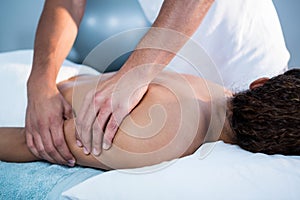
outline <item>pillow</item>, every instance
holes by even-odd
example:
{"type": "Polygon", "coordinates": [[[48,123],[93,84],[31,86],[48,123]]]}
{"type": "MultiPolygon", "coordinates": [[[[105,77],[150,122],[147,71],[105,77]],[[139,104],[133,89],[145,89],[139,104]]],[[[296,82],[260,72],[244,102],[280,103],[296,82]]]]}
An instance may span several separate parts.
{"type": "MultiPolygon", "coordinates": [[[[22,51],[17,51],[2,53],[0,53],[0,90],[3,95],[1,95],[0,114],[0,127],[24,127],[25,123],[25,116],[27,104],[27,96],[26,83],[30,73],[31,69],[33,54],[33,50],[20,50],[22,51]]],[[[57,78],[57,82],[64,80],[76,75],[81,74],[100,74],[91,68],[83,65],[78,65],[66,60],[60,70],[57,78]]]]}
{"type": "Polygon", "coordinates": [[[271,156],[259,153],[251,153],[242,149],[236,145],[232,145],[219,141],[220,142],[208,143],[203,145],[192,155],[179,159],[153,166],[136,169],[118,170],[107,172],[89,179],[64,192],[63,196],[69,199],[84,199],[95,200],[103,199],[107,200],[114,199],[122,200],[131,199],[147,199],[151,200],[156,199],[230,199],[234,200],[247,199],[299,199],[300,193],[299,187],[300,183],[300,157],[292,156],[273,155],[271,156]]]}

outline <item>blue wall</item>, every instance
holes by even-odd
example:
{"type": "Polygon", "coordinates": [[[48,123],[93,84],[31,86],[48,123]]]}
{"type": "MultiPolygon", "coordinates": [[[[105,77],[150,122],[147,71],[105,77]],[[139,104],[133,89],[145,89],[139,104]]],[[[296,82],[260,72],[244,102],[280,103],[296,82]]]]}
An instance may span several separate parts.
{"type": "Polygon", "coordinates": [[[287,46],[290,51],[291,57],[289,64],[290,67],[296,67],[300,68],[300,1],[298,0],[273,0],[274,3],[278,13],[282,26],[287,46]]]}
{"type": "MultiPolygon", "coordinates": [[[[0,52],[2,51],[15,50],[21,41],[23,48],[33,48],[33,43],[34,35],[38,18],[40,14],[44,0],[27,0],[25,1],[15,0],[0,1],[0,52]],[[22,35],[18,34],[22,31],[22,35]],[[8,38],[15,38],[12,40],[8,38]]],[[[282,26],[287,46],[291,54],[291,58],[289,66],[296,66],[300,68],[300,0],[273,0],[279,16],[282,26]]]]}

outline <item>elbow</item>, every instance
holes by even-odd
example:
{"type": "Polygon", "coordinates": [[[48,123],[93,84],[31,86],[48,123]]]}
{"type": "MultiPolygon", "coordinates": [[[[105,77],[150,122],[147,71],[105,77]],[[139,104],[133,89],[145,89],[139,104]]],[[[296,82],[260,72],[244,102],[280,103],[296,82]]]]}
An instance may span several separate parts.
{"type": "Polygon", "coordinates": [[[69,10],[71,15],[73,19],[79,28],[79,26],[81,21],[84,15],[85,8],[86,4],[86,0],[70,0],[69,6],[69,10]]]}
{"type": "Polygon", "coordinates": [[[58,13],[61,13],[61,10],[63,10],[63,12],[68,12],[68,13],[72,18],[78,27],[84,14],[85,7],[86,3],[86,0],[46,0],[44,5],[43,14],[44,15],[46,15],[47,12],[47,14],[52,16],[58,13]]]}
{"type": "Polygon", "coordinates": [[[68,12],[69,16],[70,15],[77,25],[78,27],[84,14],[84,12],[86,4],[86,0],[47,0],[44,5],[43,14],[48,13],[48,15],[52,15],[56,12],[58,12],[62,10],[68,12]]]}

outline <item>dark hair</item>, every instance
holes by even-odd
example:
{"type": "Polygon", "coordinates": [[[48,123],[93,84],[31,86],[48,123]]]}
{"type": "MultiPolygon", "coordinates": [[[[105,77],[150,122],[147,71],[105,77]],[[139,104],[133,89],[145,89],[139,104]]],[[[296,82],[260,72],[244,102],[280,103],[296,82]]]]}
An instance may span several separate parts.
{"type": "Polygon", "coordinates": [[[236,143],[241,147],[252,152],[260,152],[268,154],[300,155],[300,69],[292,69],[281,75],[275,77],[267,81],[263,86],[236,94],[229,103],[231,113],[229,116],[229,121],[236,138],[236,143]]]}

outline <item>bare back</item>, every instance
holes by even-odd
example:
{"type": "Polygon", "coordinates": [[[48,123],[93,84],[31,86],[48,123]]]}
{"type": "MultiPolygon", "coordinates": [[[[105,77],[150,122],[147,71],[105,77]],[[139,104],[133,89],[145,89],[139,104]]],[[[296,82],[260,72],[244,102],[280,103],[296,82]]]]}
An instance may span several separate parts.
{"type": "MultiPolygon", "coordinates": [[[[126,168],[137,167],[155,164],[165,161],[191,154],[201,145],[207,131],[210,117],[210,92],[207,88],[207,84],[211,84],[197,77],[167,72],[163,72],[150,84],[147,92],[143,99],[125,119],[120,126],[114,139],[112,148],[106,152],[104,149],[99,157],[94,157],[94,166],[104,168],[126,168]]],[[[86,94],[91,90],[94,90],[97,84],[111,76],[111,74],[106,74],[100,77],[92,76],[83,76],[71,79],[59,84],[59,88],[64,96],[73,106],[75,114],[78,112],[86,94]]],[[[75,142],[75,127],[69,126],[73,133],[67,134],[69,146],[74,146],[75,142]]],[[[222,89],[224,88],[212,84],[214,88],[222,89]]]]}

